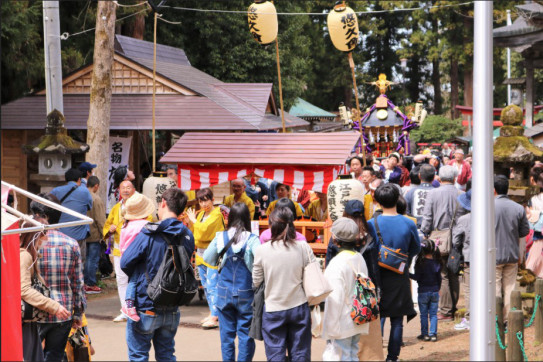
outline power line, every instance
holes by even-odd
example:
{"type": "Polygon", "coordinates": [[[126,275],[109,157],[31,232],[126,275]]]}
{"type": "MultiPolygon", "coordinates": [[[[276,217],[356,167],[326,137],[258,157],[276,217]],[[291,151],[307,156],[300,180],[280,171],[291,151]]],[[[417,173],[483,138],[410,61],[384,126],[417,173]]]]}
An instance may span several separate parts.
{"type": "MultiPolygon", "coordinates": [[[[468,2],[460,3],[456,4],[440,5],[429,6],[429,7],[424,6],[413,8],[400,8],[389,10],[380,10],[358,11],[354,11],[358,15],[371,14],[375,14],[391,12],[411,11],[438,8],[454,7],[472,4],[473,0],[468,2]]],[[[161,8],[169,8],[177,10],[198,12],[219,13],[242,14],[247,14],[247,11],[225,10],[205,9],[191,8],[162,5],[161,8]]],[[[281,13],[279,12],[275,15],[288,16],[297,16],[301,15],[318,16],[326,16],[329,14],[327,12],[317,13],[300,13],[296,12],[288,13],[281,13]]],[[[274,15],[271,13],[258,13],[264,15],[274,15]]]]}
{"type": "MultiPolygon", "coordinates": [[[[77,33],[71,34],[67,32],[64,33],[60,36],[61,40],[66,40],[71,37],[77,36],[78,35],[83,34],[96,29],[96,27],[92,27],[94,28],[87,29],[83,31],[77,33]]],[[[131,17],[139,14],[143,12],[147,11],[147,9],[143,9],[137,12],[118,19],[115,22],[121,21],[131,17]]]]}

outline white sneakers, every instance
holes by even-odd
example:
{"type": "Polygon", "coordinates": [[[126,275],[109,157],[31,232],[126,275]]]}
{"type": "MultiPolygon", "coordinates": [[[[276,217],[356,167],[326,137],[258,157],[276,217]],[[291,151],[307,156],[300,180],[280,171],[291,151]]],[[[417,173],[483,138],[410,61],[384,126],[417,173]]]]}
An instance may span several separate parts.
{"type": "Polygon", "coordinates": [[[469,322],[466,318],[462,318],[462,321],[454,326],[454,329],[457,330],[468,330],[470,329],[470,325],[469,322]]]}
{"type": "Polygon", "coordinates": [[[114,318],[113,321],[113,322],[117,323],[121,322],[125,322],[127,321],[127,317],[123,314],[121,312],[121,314],[114,318]]]}

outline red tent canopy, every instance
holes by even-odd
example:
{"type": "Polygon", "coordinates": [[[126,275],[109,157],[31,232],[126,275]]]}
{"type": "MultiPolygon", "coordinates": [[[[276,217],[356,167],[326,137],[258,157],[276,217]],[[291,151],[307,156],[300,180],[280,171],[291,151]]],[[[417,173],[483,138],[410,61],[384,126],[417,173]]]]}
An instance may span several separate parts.
{"type": "Polygon", "coordinates": [[[329,183],[336,178],[361,134],[354,132],[329,133],[185,133],[160,161],[162,163],[178,164],[178,183],[181,189],[186,191],[212,186],[254,173],[259,176],[272,179],[278,182],[301,189],[307,189],[325,193],[329,183]]]}

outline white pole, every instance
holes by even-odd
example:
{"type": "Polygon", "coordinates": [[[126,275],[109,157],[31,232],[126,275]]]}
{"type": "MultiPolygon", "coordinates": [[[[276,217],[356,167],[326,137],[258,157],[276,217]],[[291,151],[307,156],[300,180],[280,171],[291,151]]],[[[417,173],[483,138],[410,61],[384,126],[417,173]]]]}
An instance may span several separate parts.
{"type": "Polygon", "coordinates": [[[471,261],[470,265],[471,269],[470,287],[472,294],[470,301],[470,360],[479,361],[495,360],[495,251],[494,228],[493,159],[492,117],[493,103],[492,95],[493,81],[493,38],[492,34],[493,20],[493,1],[476,1],[474,7],[474,81],[473,98],[474,110],[473,143],[473,176],[472,223],[471,240],[478,241],[472,243],[470,255],[471,261]]]}
{"type": "MultiPolygon", "coordinates": [[[[510,79],[511,77],[511,52],[510,48],[507,48],[507,78],[510,79]]],[[[511,105],[511,84],[507,84],[507,105],[511,105]]],[[[508,8],[506,12],[507,16],[507,25],[509,26],[512,24],[511,19],[511,12],[508,8]]]]}
{"type": "Polygon", "coordinates": [[[43,1],[44,42],[46,93],[47,114],[56,109],[63,114],[62,81],[61,45],[60,32],[59,1],[43,1]]]}

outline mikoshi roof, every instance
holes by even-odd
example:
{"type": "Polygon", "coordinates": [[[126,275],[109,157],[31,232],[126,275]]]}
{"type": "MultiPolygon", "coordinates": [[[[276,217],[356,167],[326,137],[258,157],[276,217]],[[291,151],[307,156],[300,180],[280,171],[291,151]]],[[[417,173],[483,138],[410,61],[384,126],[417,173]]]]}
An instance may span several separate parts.
{"type": "Polygon", "coordinates": [[[326,111],[312,104],[301,98],[297,98],[294,103],[294,105],[290,108],[289,113],[294,116],[302,118],[335,118],[336,114],[326,111]]]}
{"type": "MultiPolygon", "coordinates": [[[[157,79],[174,88],[186,89],[186,95],[172,90],[167,94],[156,94],[156,129],[188,131],[199,130],[231,131],[235,130],[250,131],[273,130],[283,128],[279,110],[275,115],[275,106],[272,95],[272,83],[226,83],[191,66],[189,60],[182,49],[157,44],[157,79]]],[[[114,92],[112,97],[110,129],[131,130],[152,129],[152,95],[147,92],[114,92]]],[[[1,129],[40,129],[44,127],[43,117],[46,113],[45,97],[42,91],[2,105],[1,110],[1,129]]],[[[153,43],[116,34],[115,43],[115,60],[131,71],[144,72],[147,79],[152,78],[153,60],[153,43]]],[[[65,93],[63,98],[67,129],[86,129],[89,113],[90,91],[77,94],[65,93]]],[[[308,122],[284,112],[286,128],[306,126],[308,122]]],[[[64,76],[64,87],[68,81],[77,81],[74,74],[79,72],[88,78],[83,81],[89,81],[92,63],[71,74],[64,76]]],[[[118,83],[123,83],[125,79],[118,79],[118,83]]]]}

